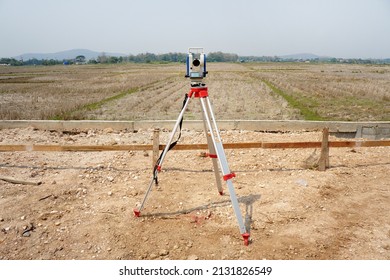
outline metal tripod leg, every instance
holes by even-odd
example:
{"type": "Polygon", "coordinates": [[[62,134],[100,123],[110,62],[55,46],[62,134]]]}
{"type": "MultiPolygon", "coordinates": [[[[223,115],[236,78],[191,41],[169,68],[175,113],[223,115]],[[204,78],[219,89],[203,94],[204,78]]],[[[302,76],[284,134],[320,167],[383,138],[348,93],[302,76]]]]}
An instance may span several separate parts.
{"type": "MultiPolygon", "coordinates": [[[[204,129],[206,135],[209,152],[209,156],[212,160],[216,181],[218,191],[220,195],[223,195],[223,191],[219,169],[217,158],[216,150],[213,142],[207,128],[205,112],[202,109],[202,115],[203,119],[204,129]]],[[[209,115],[208,111],[207,114],[209,115]]]]}
{"type": "Polygon", "coordinates": [[[208,96],[207,88],[192,88],[184,103],[181,111],[173,129],[169,140],[163,151],[155,169],[154,170],[152,178],[142,202],[139,208],[134,210],[134,214],[138,217],[143,209],[145,203],[153,187],[153,181],[156,179],[157,173],[161,168],[164,159],[171,146],[174,135],[175,135],[180,124],[185,111],[193,94],[200,99],[203,115],[203,121],[210,154],[216,154],[217,159],[213,156],[213,162],[218,188],[221,194],[222,188],[218,171],[217,160],[218,160],[222,173],[224,181],[226,181],[230,196],[230,199],[234,210],[241,234],[244,239],[244,244],[248,246],[250,235],[245,226],[233,185],[232,179],[236,175],[230,172],[226,157],[219,132],[208,96]]]}
{"type": "Polygon", "coordinates": [[[249,241],[249,233],[246,228],[244,222],[241,212],[236,194],[233,186],[232,179],[236,175],[233,173],[231,173],[227,162],[221,139],[219,132],[212,109],[210,101],[207,96],[200,99],[202,109],[210,133],[211,139],[215,148],[218,160],[220,164],[223,177],[227,184],[232,204],[236,217],[239,227],[240,232],[243,236],[245,245],[248,245],[249,241]]]}
{"type": "Polygon", "coordinates": [[[135,216],[139,217],[144,207],[144,205],[152,189],[153,185],[153,181],[155,180],[157,173],[161,168],[162,164],[171,144],[175,134],[176,134],[178,128],[183,117],[185,111],[189,103],[190,99],[188,96],[183,106],[178,118],[172,131],[169,139],[164,149],[157,167],[154,171],[153,175],[141,204],[138,209],[134,209],[133,211],[135,216]]]}

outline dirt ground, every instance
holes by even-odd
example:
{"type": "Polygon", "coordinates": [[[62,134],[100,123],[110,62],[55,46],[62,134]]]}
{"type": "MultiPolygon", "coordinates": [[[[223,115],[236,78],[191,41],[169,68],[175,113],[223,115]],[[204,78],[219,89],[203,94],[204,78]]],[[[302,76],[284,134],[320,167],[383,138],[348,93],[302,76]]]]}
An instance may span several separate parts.
{"type": "MultiPolygon", "coordinates": [[[[151,177],[152,156],[150,151],[98,152],[3,152],[0,157],[0,175],[42,183],[38,185],[23,185],[0,181],[0,259],[233,259],[390,259],[390,147],[370,148],[330,148],[330,168],[324,172],[308,168],[312,159],[318,157],[320,151],[312,149],[265,149],[225,150],[231,171],[238,175],[233,181],[245,221],[250,227],[250,246],[244,246],[225,185],[225,194],[221,196],[217,193],[211,159],[198,156],[203,151],[169,151],[159,176],[159,185],[153,189],[140,218],[133,217],[133,209],[141,202],[151,177]]],[[[135,132],[106,130],[73,131],[69,132],[41,131],[29,128],[0,130],[0,144],[58,144],[77,145],[151,144],[152,129],[135,132]]],[[[279,142],[298,141],[321,141],[321,132],[268,133],[236,130],[220,132],[224,143],[261,141],[279,142]]],[[[205,143],[204,132],[183,130],[181,143],[205,143]]],[[[170,133],[163,130],[160,141],[164,144],[170,133]]]]}

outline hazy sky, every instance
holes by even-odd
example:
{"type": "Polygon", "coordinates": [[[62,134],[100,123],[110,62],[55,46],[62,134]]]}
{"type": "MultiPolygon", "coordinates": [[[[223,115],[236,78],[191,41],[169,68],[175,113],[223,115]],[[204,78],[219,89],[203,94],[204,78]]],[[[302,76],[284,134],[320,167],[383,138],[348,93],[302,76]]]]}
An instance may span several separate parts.
{"type": "Polygon", "coordinates": [[[311,53],[338,57],[385,58],[390,57],[390,0],[204,0],[182,1],[178,0],[0,0],[0,57],[9,57],[27,53],[46,52],[50,53],[77,48],[83,48],[99,51],[137,54],[143,52],[163,53],[168,52],[186,52],[189,47],[204,47],[206,52],[219,51],[236,53],[240,55],[282,55],[300,53],[311,53]]]}

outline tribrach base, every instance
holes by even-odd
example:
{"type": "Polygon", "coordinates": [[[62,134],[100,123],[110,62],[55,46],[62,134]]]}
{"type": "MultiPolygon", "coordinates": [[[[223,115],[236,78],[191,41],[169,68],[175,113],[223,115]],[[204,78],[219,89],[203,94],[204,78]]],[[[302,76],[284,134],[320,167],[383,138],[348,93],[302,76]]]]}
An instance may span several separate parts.
{"type": "Polygon", "coordinates": [[[222,179],[226,182],[229,192],[230,198],[237,220],[240,232],[244,240],[245,245],[249,244],[250,235],[245,226],[233,185],[232,180],[236,175],[230,171],[226,158],[220,135],[212,109],[211,103],[208,97],[208,92],[207,87],[203,84],[199,84],[191,87],[191,89],[184,100],[182,109],[173,129],[167,144],[164,149],[164,150],[156,164],[156,166],[153,172],[153,176],[142,202],[138,209],[133,210],[135,216],[139,217],[149,194],[153,186],[153,182],[157,183],[157,173],[161,170],[162,164],[167,153],[177,142],[173,143],[172,141],[175,134],[182,121],[184,113],[192,97],[199,99],[202,110],[203,120],[205,132],[209,149],[208,155],[212,160],[219,194],[223,196],[223,191],[221,183],[221,177],[219,171],[219,166],[222,174],[222,179]]]}

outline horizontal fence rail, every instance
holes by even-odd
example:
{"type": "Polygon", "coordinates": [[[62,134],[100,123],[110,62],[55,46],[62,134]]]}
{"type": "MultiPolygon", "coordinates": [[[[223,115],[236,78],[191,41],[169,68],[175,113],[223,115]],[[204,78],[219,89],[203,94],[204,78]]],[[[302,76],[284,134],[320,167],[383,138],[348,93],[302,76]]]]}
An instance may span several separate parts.
{"type": "MultiPolygon", "coordinates": [[[[0,145],[0,152],[24,151],[28,152],[32,151],[37,152],[90,152],[113,151],[122,151],[153,150],[153,144],[135,144],[133,145],[0,145]]],[[[321,148],[322,142],[258,142],[236,143],[224,143],[223,145],[225,149],[249,149],[256,148],[267,149],[310,148],[321,148]]],[[[351,141],[329,141],[329,147],[336,148],[343,148],[348,147],[352,148],[359,147],[371,147],[390,146],[390,140],[373,140],[361,141],[353,140],[351,141]]],[[[197,150],[208,149],[207,144],[177,144],[172,150],[197,150]]],[[[163,150],[166,145],[159,145],[159,150],[163,150]]]]}
{"type": "MultiPolygon", "coordinates": [[[[226,143],[222,146],[226,149],[286,149],[317,148],[321,148],[321,154],[319,159],[317,165],[319,171],[325,171],[329,166],[329,148],[349,148],[372,147],[390,146],[390,140],[360,140],[338,141],[329,141],[329,128],[324,128],[322,134],[322,141],[314,142],[254,142],[226,143]]],[[[112,145],[36,145],[32,144],[6,145],[0,145],[0,152],[92,152],[115,151],[144,151],[149,150],[153,151],[152,162],[152,168],[154,168],[157,159],[161,150],[164,150],[166,145],[159,145],[159,129],[153,130],[153,144],[112,145]]],[[[178,144],[174,146],[173,150],[208,150],[208,144],[178,144]]]]}

